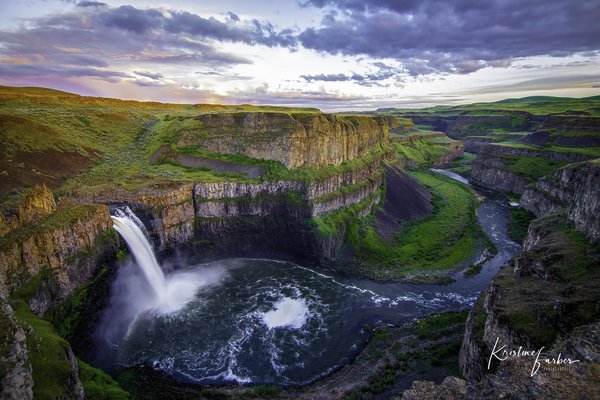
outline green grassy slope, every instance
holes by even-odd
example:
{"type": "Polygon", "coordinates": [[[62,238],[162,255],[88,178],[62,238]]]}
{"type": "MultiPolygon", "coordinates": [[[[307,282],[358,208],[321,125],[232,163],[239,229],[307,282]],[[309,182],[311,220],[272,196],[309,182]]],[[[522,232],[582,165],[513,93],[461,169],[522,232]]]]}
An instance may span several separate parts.
{"type": "Polygon", "coordinates": [[[350,226],[348,235],[351,243],[355,245],[358,259],[364,264],[363,271],[367,276],[379,279],[396,279],[414,274],[421,275],[425,272],[435,276],[436,271],[452,269],[471,257],[476,247],[476,237],[480,232],[476,222],[475,209],[478,201],[469,188],[445,177],[415,170],[411,175],[431,190],[434,197],[435,212],[431,217],[411,223],[397,235],[392,243],[388,243],[377,235],[376,231],[370,221],[356,221],[350,226]]]}
{"type": "Polygon", "coordinates": [[[170,124],[166,120],[176,120],[180,117],[191,117],[202,113],[245,112],[304,113],[319,113],[318,109],[241,105],[234,106],[201,104],[197,105],[169,104],[81,96],[44,88],[20,88],[0,86],[0,204],[17,196],[23,187],[44,182],[64,196],[80,190],[104,190],[117,186],[133,188],[149,184],[191,180],[220,180],[237,178],[208,171],[191,170],[170,165],[153,165],[149,160],[149,156],[157,147],[157,138],[169,137],[170,124]]]}
{"type": "Polygon", "coordinates": [[[600,116],[600,96],[596,96],[583,98],[577,98],[542,96],[532,96],[523,98],[502,100],[497,102],[481,103],[477,103],[454,106],[435,106],[422,109],[412,109],[390,108],[377,110],[378,113],[387,114],[399,114],[408,113],[447,115],[508,115],[509,112],[520,111],[528,112],[535,115],[546,115],[560,113],[570,114],[581,113],[586,113],[591,116],[600,116]]]}

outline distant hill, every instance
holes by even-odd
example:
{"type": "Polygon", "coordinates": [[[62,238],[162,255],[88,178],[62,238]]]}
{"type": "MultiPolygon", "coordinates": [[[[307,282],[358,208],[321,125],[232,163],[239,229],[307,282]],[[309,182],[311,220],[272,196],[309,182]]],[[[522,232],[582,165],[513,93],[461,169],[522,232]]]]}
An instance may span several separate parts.
{"type": "Polygon", "coordinates": [[[506,99],[494,102],[486,102],[476,103],[454,106],[436,106],[419,109],[395,108],[379,108],[375,113],[398,115],[430,115],[434,114],[441,115],[485,115],[521,112],[525,112],[534,115],[554,115],[559,114],[570,115],[579,115],[600,116],[600,96],[594,96],[582,98],[542,96],[531,96],[527,97],[506,99]]]}
{"type": "Polygon", "coordinates": [[[580,99],[567,97],[542,96],[527,96],[529,97],[517,98],[512,98],[501,100],[494,103],[497,104],[503,104],[524,103],[549,102],[560,102],[571,101],[584,100],[580,99]]]}
{"type": "Polygon", "coordinates": [[[34,87],[22,87],[0,86],[0,100],[28,102],[42,104],[71,104],[123,107],[133,109],[191,110],[202,112],[227,111],[235,112],[240,111],[291,112],[320,112],[318,108],[304,107],[293,107],[262,105],[251,105],[247,104],[235,105],[209,104],[186,104],[164,103],[152,101],[145,101],[125,100],[105,97],[85,96],[80,95],[48,88],[34,87]]]}

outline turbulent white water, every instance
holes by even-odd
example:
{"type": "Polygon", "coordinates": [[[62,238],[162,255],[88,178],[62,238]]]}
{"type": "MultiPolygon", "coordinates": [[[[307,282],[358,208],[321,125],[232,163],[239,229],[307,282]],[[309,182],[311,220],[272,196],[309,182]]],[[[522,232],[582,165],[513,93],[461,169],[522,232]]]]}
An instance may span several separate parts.
{"type": "Polygon", "coordinates": [[[304,325],[309,315],[309,310],[304,300],[300,299],[294,299],[286,297],[275,304],[274,309],[263,314],[262,318],[264,323],[270,328],[287,327],[298,329],[304,325]]]}

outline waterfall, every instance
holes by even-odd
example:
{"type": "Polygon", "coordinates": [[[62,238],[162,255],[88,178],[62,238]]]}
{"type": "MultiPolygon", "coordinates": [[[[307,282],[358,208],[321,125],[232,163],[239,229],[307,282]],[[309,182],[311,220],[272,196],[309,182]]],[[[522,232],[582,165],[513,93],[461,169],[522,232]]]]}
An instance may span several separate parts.
{"type": "Polygon", "coordinates": [[[124,207],[113,210],[112,214],[113,226],[123,239],[133,256],[137,270],[142,273],[125,274],[117,279],[117,283],[122,285],[125,292],[115,296],[127,299],[121,304],[127,307],[135,319],[136,315],[149,310],[159,314],[173,313],[179,310],[192,300],[199,289],[220,283],[226,275],[225,269],[221,267],[206,268],[201,265],[188,265],[184,268],[180,268],[166,276],[156,258],[147,230],[141,221],[129,207],[124,207]]]}
{"type": "Polygon", "coordinates": [[[113,221],[113,226],[125,241],[137,264],[146,278],[158,303],[161,303],[166,300],[166,281],[165,276],[157,260],[150,242],[148,234],[143,224],[135,214],[127,207],[121,209],[117,209],[111,217],[113,221]]]}

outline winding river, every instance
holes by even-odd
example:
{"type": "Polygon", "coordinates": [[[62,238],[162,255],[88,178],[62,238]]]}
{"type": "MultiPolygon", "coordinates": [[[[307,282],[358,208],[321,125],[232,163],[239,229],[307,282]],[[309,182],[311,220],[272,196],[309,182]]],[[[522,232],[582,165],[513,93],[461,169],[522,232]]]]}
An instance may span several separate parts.
{"type": "MultiPolygon", "coordinates": [[[[508,206],[501,199],[485,198],[477,209],[478,220],[484,231],[497,248],[497,254],[485,263],[480,274],[465,277],[461,270],[455,274],[455,282],[445,285],[383,283],[343,277],[308,269],[291,263],[264,259],[229,259],[211,263],[176,268],[171,272],[162,274],[150,258],[141,261],[145,266],[132,269],[135,260],[131,260],[122,267],[114,284],[110,301],[97,335],[99,352],[103,356],[99,362],[104,368],[127,367],[144,364],[182,380],[208,384],[219,384],[231,382],[300,385],[315,381],[350,361],[362,347],[369,336],[365,324],[401,324],[434,312],[460,310],[470,307],[495,274],[520,248],[508,238],[506,225],[508,206]],[[147,282],[152,281],[157,290],[149,290],[147,282]]],[[[129,216],[121,214],[122,233],[137,260],[149,255],[137,256],[127,235],[140,241],[137,251],[145,251],[143,226],[129,216]]],[[[447,171],[441,172],[467,184],[447,171]]]]}

